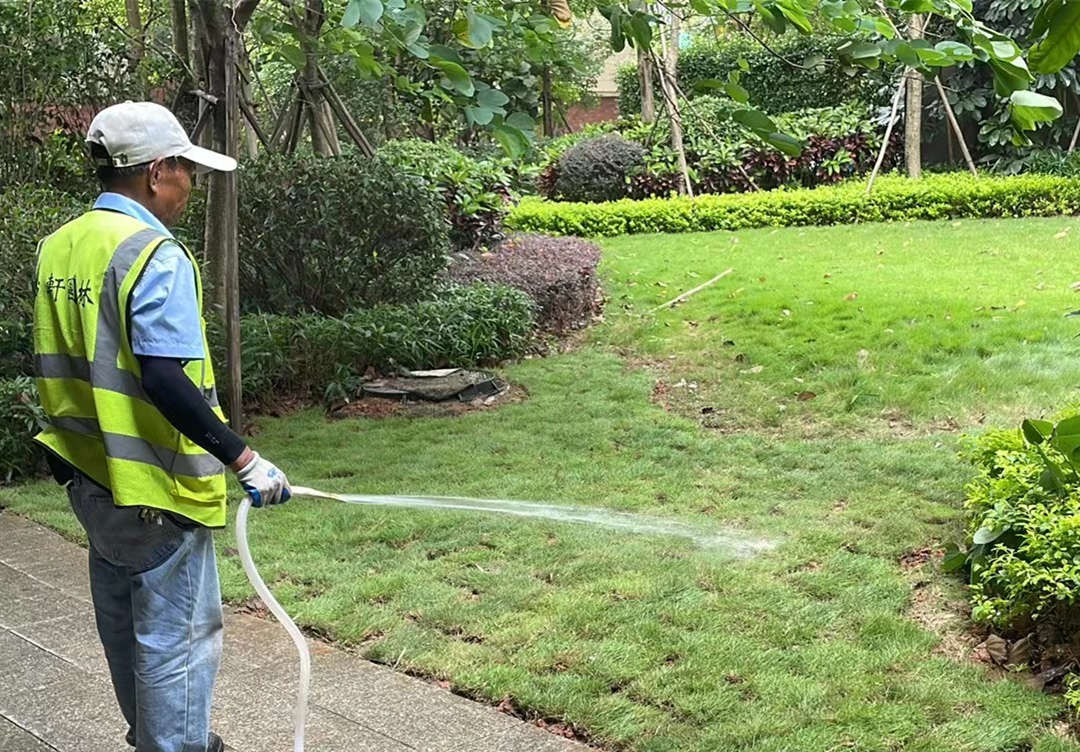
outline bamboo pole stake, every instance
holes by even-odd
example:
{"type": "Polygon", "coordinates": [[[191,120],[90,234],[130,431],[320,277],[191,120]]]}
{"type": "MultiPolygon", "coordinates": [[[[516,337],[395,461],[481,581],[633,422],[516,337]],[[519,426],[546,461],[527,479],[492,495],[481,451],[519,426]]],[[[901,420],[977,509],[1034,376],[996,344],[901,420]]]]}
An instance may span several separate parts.
{"type": "Polygon", "coordinates": [[[902,76],[893,101],[889,119],[884,136],[882,145],[870,177],[867,188],[866,195],[870,196],[876,179],[884,160],[895,124],[900,100],[906,88],[906,75],[902,76]]]}
{"type": "Polygon", "coordinates": [[[955,134],[966,163],[973,176],[978,177],[978,173],[974,163],[962,132],[939,76],[935,76],[934,81],[949,122],[955,134]]]}
{"type": "Polygon", "coordinates": [[[723,272],[704,283],[648,311],[646,315],[655,313],[664,308],[673,306],[684,301],[698,292],[714,284],[723,278],[733,273],[733,268],[728,268],[723,272]]]}

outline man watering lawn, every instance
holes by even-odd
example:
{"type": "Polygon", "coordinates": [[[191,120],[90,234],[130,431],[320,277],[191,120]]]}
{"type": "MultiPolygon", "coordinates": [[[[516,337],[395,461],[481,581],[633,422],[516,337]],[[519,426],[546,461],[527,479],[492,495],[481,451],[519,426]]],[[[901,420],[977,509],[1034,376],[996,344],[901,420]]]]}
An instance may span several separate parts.
{"type": "Polygon", "coordinates": [[[89,537],[89,571],[97,624],[120,709],[130,728],[126,740],[140,752],[219,752],[224,744],[209,728],[212,691],[221,653],[222,609],[211,531],[226,523],[225,465],[232,469],[256,506],[285,502],[291,495],[285,474],[254,452],[222,420],[202,317],[202,287],[197,262],[167,229],[183,215],[196,171],[236,169],[234,159],[193,145],[175,116],[158,104],[129,102],[106,108],[94,118],[86,138],[103,190],[92,209],[41,241],[36,276],[33,337],[39,392],[50,425],[35,438],[47,449],[54,476],[66,486],[72,508],[89,537]]]}

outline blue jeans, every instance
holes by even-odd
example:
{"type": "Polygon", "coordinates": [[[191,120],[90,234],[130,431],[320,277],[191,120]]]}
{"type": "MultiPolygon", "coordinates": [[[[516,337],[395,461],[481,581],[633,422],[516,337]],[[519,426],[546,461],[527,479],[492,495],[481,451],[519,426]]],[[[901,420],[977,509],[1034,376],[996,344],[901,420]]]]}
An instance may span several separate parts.
{"type": "Polygon", "coordinates": [[[208,743],[212,692],[220,661],[222,638],[222,614],[219,584],[211,531],[204,527],[184,527],[165,516],[147,515],[141,507],[115,507],[110,493],[78,474],[67,489],[72,508],[90,539],[89,572],[97,625],[119,706],[130,728],[128,740],[140,752],[205,752],[208,743]]]}

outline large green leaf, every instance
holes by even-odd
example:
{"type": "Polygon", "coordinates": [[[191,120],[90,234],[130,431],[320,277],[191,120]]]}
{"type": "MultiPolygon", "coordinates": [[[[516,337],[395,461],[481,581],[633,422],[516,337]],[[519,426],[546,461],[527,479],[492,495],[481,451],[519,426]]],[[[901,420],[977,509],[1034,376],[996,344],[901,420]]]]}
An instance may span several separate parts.
{"type": "Polygon", "coordinates": [[[466,70],[460,65],[451,61],[441,59],[431,58],[431,64],[441,71],[449,83],[451,88],[464,96],[471,96],[475,93],[475,88],[471,78],[466,70]]]}
{"type": "Polygon", "coordinates": [[[997,529],[986,526],[982,526],[976,531],[973,538],[974,544],[987,544],[996,540],[1004,533],[1004,529],[997,529]]]}
{"type": "Polygon", "coordinates": [[[1074,456],[1080,448],[1080,415],[1059,422],[1055,429],[1050,442],[1053,447],[1068,459],[1071,463],[1075,463],[1074,456]]]}
{"type": "Polygon", "coordinates": [[[354,26],[357,20],[369,27],[374,27],[382,17],[384,12],[384,7],[381,0],[350,0],[349,6],[346,9],[342,24],[349,27],[354,26]],[[346,19],[352,20],[352,24],[345,24],[346,19]]]}
{"type": "Polygon", "coordinates": [[[959,62],[972,60],[974,56],[973,50],[968,45],[955,41],[942,41],[935,45],[935,49],[947,55],[954,61],[959,62]]]}
{"type": "Polygon", "coordinates": [[[467,32],[466,36],[470,46],[477,48],[485,47],[491,43],[493,34],[496,27],[495,19],[476,12],[470,7],[466,9],[467,32]]]}
{"type": "Polygon", "coordinates": [[[1039,445],[1043,443],[1052,435],[1054,427],[1050,421],[1034,419],[1028,419],[1023,421],[1021,428],[1025,438],[1031,445],[1039,445]]]}
{"type": "Polygon", "coordinates": [[[1072,61],[1080,51],[1080,0],[1071,0],[1058,9],[1047,22],[1048,33],[1046,37],[1032,48],[1029,54],[1032,69],[1038,74],[1049,74],[1058,72],[1072,61]]]}
{"type": "Polygon", "coordinates": [[[477,104],[481,106],[493,109],[500,108],[509,102],[509,97],[497,89],[488,87],[480,89],[477,93],[477,104]]]}
{"type": "Polygon", "coordinates": [[[759,133],[768,133],[777,131],[775,123],[766,115],[760,111],[752,108],[735,111],[732,116],[735,121],[744,126],[759,133]]]}
{"type": "Polygon", "coordinates": [[[651,45],[653,33],[652,26],[649,16],[643,13],[635,13],[632,17],[630,22],[632,34],[635,42],[640,48],[646,49],[651,45]]]}
{"type": "Polygon", "coordinates": [[[967,563],[967,552],[954,549],[946,553],[942,561],[942,568],[945,573],[953,573],[962,569],[967,563]]]}
{"type": "MultiPolygon", "coordinates": [[[[1023,90],[1014,92],[1010,98],[1010,108],[1012,119],[1018,128],[1025,130],[1033,130],[1039,123],[1050,122],[1060,117],[1064,113],[1061,104],[1055,99],[1049,96],[1030,91],[1023,90]]],[[[1078,446],[1080,446],[1080,429],[1076,436],[1078,446]]],[[[1067,451],[1066,456],[1071,456],[1067,451]]],[[[1058,428],[1060,432],[1061,423],[1058,428]]]]}
{"type": "Polygon", "coordinates": [[[1000,97],[1010,97],[1014,92],[1025,90],[1031,82],[1033,78],[1020,58],[1012,61],[1008,61],[992,58],[988,62],[993,75],[995,91],[1000,97]]]}
{"type": "Polygon", "coordinates": [[[1067,0],[1051,0],[1040,8],[1032,24],[1031,39],[1040,39],[1048,30],[1057,13],[1066,5],[1067,0]]]}

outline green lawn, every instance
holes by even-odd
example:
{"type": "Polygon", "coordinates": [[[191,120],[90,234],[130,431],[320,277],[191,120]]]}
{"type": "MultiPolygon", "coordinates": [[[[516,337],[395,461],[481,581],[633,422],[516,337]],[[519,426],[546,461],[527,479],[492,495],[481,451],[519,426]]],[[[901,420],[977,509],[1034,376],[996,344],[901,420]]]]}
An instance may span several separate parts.
{"type": "MultiPolygon", "coordinates": [[[[449,494],[565,502],[736,527],[778,543],[772,551],[741,562],[679,540],[638,537],[552,523],[446,513],[369,508],[303,500],[253,515],[251,541],[261,572],[298,620],[397,668],[449,680],[457,691],[565,722],[598,745],[627,750],[1080,750],[1052,733],[1063,705],[1012,680],[990,680],[980,666],[942,656],[938,638],[909,615],[915,587],[962,599],[962,590],[929,565],[904,572],[901,555],[957,537],[965,467],[956,457],[956,425],[969,429],[1051,411],[1076,398],[1080,364],[1071,354],[1080,321],[1063,317],[1079,303],[1074,221],[1066,219],[874,226],[615,239],[605,242],[606,320],[575,353],[522,362],[504,371],[531,395],[525,402],[455,418],[328,421],[318,410],[261,422],[254,443],[300,483],[344,492],[449,494]],[[731,267],[736,272],[673,311],[642,318],[644,310],[731,267]]],[[[0,502],[75,534],[56,487],[39,483],[0,491],[0,502]]],[[[220,536],[223,591],[233,601],[251,597],[228,534],[220,536]]]]}

